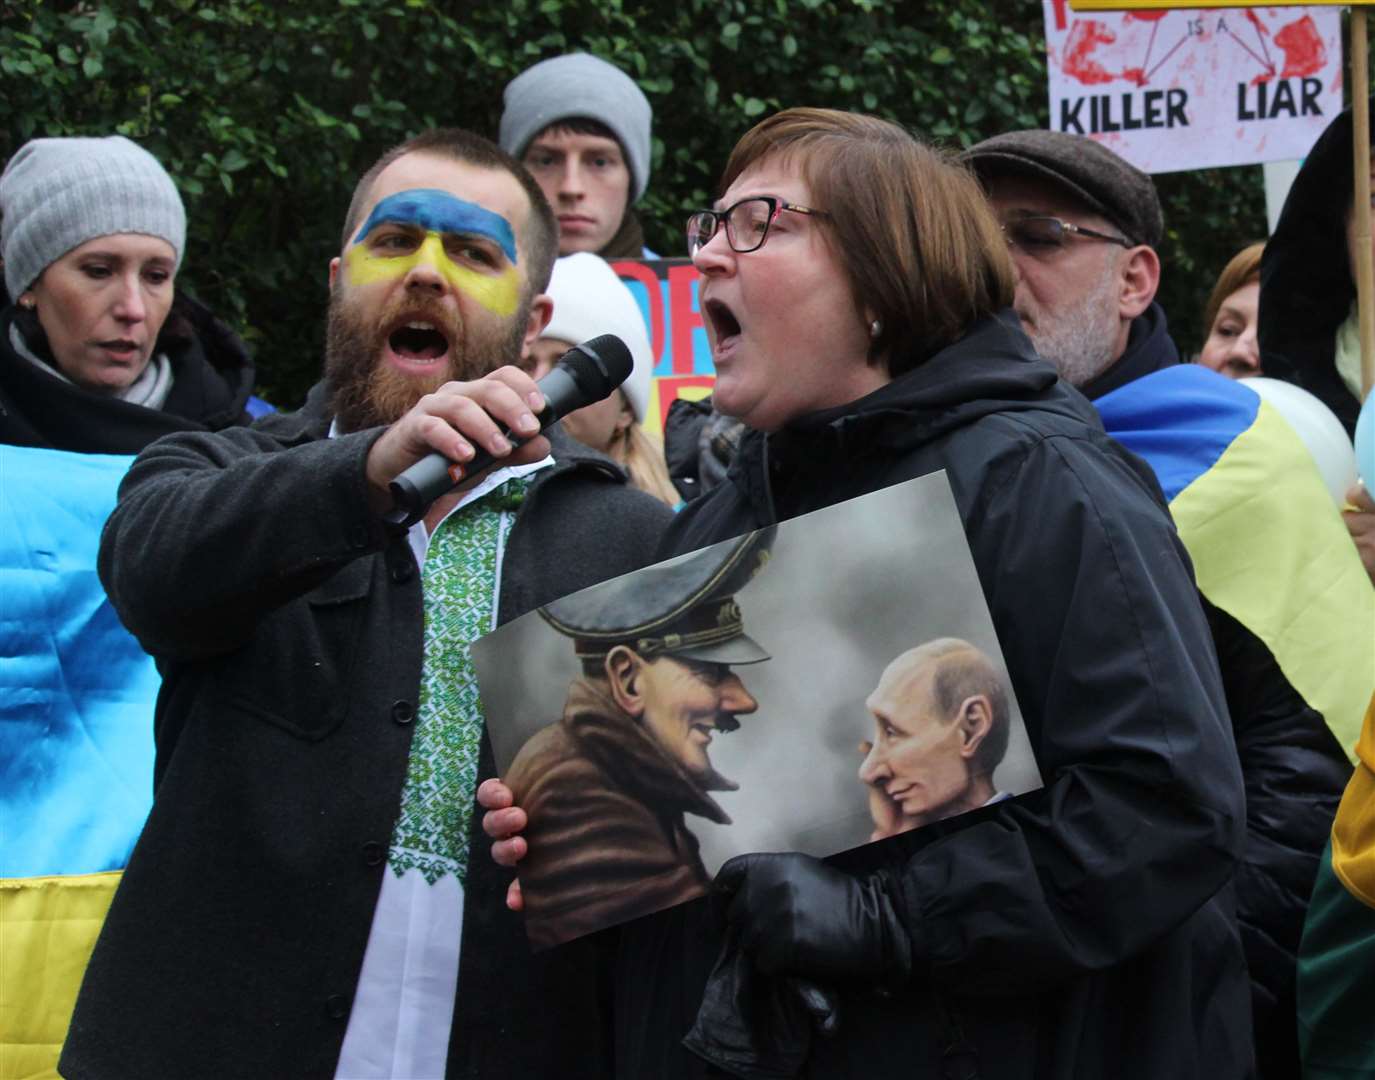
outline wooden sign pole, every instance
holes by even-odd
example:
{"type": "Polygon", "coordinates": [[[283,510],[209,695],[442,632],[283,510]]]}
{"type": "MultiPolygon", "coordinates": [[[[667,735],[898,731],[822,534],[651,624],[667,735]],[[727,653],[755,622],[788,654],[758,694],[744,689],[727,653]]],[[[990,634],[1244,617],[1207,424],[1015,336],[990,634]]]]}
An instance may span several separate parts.
{"type": "Polygon", "coordinates": [[[1363,396],[1375,385],[1375,305],[1375,268],[1372,264],[1368,54],[1367,43],[1367,17],[1363,7],[1353,7],[1350,14],[1353,129],[1354,206],[1356,213],[1356,263],[1358,310],[1363,396]]]}

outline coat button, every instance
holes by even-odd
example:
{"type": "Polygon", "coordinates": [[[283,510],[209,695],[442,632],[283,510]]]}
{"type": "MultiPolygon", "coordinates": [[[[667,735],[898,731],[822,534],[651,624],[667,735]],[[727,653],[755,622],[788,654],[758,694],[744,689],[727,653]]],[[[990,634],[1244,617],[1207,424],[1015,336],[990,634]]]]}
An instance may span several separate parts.
{"type": "Polygon", "coordinates": [[[377,866],[386,859],[386,850],[384,845],[376,841],[368,841],[363,844],[361,849],[365,863],[369,866],[377,866]]]}
{"type": "Polygon", "coordinates": [[[408,560],[396,562],[390,569],[390,577],[394,584],[404,584],[408,582],[414,577],[415,571],[414,563],[408,560]]]}
{"type": "Polygon", "coordinates": [[[328,997],[325,1002],[326,1014],[333,1019],[344,1019],[349,1013],[349,1000],[346,995],[336,994],[328,997]]]}
{"type": "Polygon", "coordinates": [[[391,708],[391,715],[394,722],[400,725],[410,724],[414,718],[415,711],[413,706],[410,702],[403,699],[395,702],[391,708]]]}

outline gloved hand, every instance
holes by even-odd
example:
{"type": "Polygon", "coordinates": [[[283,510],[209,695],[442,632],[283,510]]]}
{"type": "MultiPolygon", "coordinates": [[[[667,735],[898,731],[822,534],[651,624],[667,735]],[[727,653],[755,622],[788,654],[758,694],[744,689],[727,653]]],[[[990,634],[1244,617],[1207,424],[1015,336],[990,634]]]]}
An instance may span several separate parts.
{"type": "Polygon", "coordinates": [[[881,870],[859,879],[809,856],[791,853],[742,855],[731,859],[720,869],[714,883],[714,900],[742,947],[765,973],[795,975],[824,982],[863,980],[894,989],[906,983],[911,971],[911,940],[898,912],[902,907],[898,884],[889,871],[881,870]]]}
{"type": "Polygon", "coordinates": [[[796,1076],[810,1054],[814,1031],[830,1038],[840,1024],[836,995],[808,980],[792,977],[772,978],[756,970],[750,957],[738,948],[735,932],[728,931],[720,954],[707,983],[694,1027],[682,1041],[684,1046],[727,1073],[745,1080],[785,1080],[796,1076]]]}

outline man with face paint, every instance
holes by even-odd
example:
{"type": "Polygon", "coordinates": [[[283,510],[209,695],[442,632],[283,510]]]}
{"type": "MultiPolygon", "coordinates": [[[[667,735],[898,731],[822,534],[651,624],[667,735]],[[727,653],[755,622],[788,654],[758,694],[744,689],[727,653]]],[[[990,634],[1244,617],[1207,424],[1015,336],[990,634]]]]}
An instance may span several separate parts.
{"type": "Polygon", "coordinates": [[[498,1061],[514,1076],[606,1076],[595,956],[583,942],[531,958],[520,922],[504,911],[505,877],[487,858],[488,841],[470,826],[474,785],[494,771],[467,644],[496,625],[576,590],[645,565],[671,510],[628,486],[620,467],[555,432],[514,449],[498,427],[535,436],[541,400],[531,379],[515,367],[549,320],[547,286],[558,230],[539,187],[520,165],[484,139],[452,130],[427,132],[385,154],[360,180],[345,219],[340,255],[331,261],[325,376],[300,412],[232,433],[163,440],[134,462],[105,535],[100,571],[121,618],[158,662],[164,681],[157,709],[154,807],[126,871],[89,967],[60,1064],[64,1077],[477,1077],[498,1061]],[[433,450],[461,463],[482,446],[498,466],[436,502],[423,522],[402,533],[384,524],[390,479],[433,450]]]}

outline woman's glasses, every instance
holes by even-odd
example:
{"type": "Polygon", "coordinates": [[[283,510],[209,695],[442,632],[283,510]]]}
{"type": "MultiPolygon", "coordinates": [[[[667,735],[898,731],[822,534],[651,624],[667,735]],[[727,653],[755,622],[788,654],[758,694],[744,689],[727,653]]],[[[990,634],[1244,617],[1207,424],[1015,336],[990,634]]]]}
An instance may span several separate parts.
{"type": "Polygon", "coordinates": [[[687,226],[687,238],[689,257],[693,256],[715,236],[719,229],[724,226],[728,243],[732,250],[738,253],[747,253],[759,249],[764,243],[771,225],[783,211],[822,217],[830,216],[823,211],[791,203],[773,196],[757,196],[741,200],[724,211],[698,210],[689,215],[687,226]]]}
{"type": "Polygon", "coordinates": [[[1103,233],[1050,216],[1029,216],[1015,218],[1002,222],[1001,226],[1009,242],[1031,255],[1044,257],[1057,252],[1065,246],[1071,236],[1075,236],[1117,244],[1129,249],[1134,245],[1125,238],[1103,233]]]}

